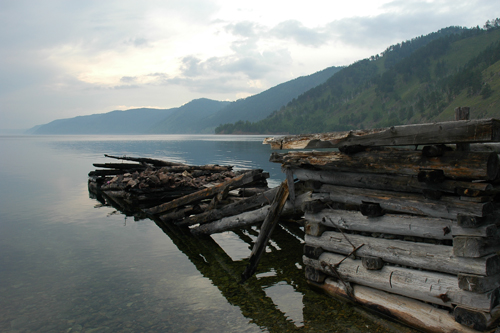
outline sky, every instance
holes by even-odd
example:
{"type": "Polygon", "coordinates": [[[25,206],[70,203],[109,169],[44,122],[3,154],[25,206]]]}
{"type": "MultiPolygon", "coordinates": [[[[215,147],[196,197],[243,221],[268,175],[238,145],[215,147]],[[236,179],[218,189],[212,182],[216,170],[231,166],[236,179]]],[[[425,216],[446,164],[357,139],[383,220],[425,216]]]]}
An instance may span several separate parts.
{"type": "Polygon", "coordinates": [[[177,107],[197,98],[232,101],[250,96],[297,77],[311,74],[331,66],[344,66],[384,51],[388,46],[450,26],[474,27],[500,16],[498,0],[461,1],[451,0],[420,1],[410,0],[339,1],[335,0],[284,1],[262,0],[243,1],[235,0],[42,0],[0,0],[0,129],[26,129],[58,119],[142,107],[165,108],[177,107]]]}

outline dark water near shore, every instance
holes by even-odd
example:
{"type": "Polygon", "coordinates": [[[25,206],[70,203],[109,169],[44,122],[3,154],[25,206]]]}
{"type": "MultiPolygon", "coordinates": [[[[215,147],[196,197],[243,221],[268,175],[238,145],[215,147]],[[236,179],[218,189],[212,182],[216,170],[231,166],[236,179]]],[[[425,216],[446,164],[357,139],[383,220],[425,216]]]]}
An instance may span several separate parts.
{"type": "Polygon", "coordinates": [[[102,207],[96,200],[89,198],[87,187],[87,173],[94,169],[92,163],[110,162],[103,154],[149,157],[191,164],[233,164],[236,169],[261,168],[270,173],[269,186],[276,186],[284,178],[278,165],[269,162],[270,147],[262,144],[262,136],[173,136],[0,136],[0,332],[277,332],[294,331],[317,332],[410,332],[410,330],[366,313],[361,309],[312,291],[305,282],[301,260],[303,231],[298,225],[285,223],[276,229],[256,276],[243,285],[237,284],[259,231],[257,227],[216,235],[209,239],[199,240],[176,228],[160,228],[151,220],[134,221],[109,207],[102,207]]]}

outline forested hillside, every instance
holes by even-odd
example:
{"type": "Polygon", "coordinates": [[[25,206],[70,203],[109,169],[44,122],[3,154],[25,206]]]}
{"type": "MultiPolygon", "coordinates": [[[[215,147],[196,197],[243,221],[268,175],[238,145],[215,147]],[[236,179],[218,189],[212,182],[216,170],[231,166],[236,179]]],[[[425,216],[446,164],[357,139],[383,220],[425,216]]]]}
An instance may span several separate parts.
{"type": "Polygon", "coordinates": [[[341,70],[324,83],[304,93],[281,109],[275,111],[267,118],[257,122],[242,121],[217,127],[216,133],[287,133],[294,134],[323,132],[378,127],[443,120],[452,120],[453,109],[458,106],[471,106],[472,118],[500,117],[500,19],[488,21],[482,29],[478,27],[470,29],[451,27],[389,47],[381,54],[357,62],[341,70]]]}

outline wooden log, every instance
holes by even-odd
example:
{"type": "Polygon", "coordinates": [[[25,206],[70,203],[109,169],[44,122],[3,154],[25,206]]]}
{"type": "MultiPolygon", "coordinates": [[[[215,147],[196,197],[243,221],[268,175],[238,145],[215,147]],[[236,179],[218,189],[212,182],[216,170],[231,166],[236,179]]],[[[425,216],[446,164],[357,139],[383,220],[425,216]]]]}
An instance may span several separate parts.
{"type": "Polygon", "coordinates": [[[305,270],[305,276],[307,280],[317,283],[323,283],[326,277],[326,274],[325,274],[319,270],[316,269],[310,266],[305,266],[304,272],[305,270]]]}
{"type": "Polygon", "coordinates": [[[93,163],[93,166],[102,168],[121,169],[119,170],[126,169],[146,169],[146,166],[143,165],[138,163],[93,163]]]}
{"type": "Polygon", "coordinates": [[[279,219],[279,217],[288,197],[288,186],[287,181],[282,182],[274,200],[271,205],[269,213],[263,223],[258,237],[254,245],[249,259],[249,263],[242,275],[241,283],[243,283],[255,273],[257,267],[261,257],[264,252],[273,230],[279,219]]]}
{"type": "Polygon", "coordinates": [[[381,217],[375,218],[367,218],[359,212],[325,208],[316,212],[305,211],[305,219],[311,222],[317,222],[329,227],[362,232],[379,233],[444,240],[446,239],[450,240],[453,236],[486,237],[491,237],[497,234],[498,228],[495,224],[490,224],[473,228],[468,228],[459,226],[457,221],[439,218],[427,218],[418,216],[387,214],[381,217]]]}
{"type": "Polygon", "coordinates": [[[500,318],[500,307],[495,308],[494,310],[490,312],[478,311],[470,309],[457,306],[454,310],[454,317],[456,322],[460,324],[475,330],[480,331],[485,331],[491,329],[493,329],[498,322],[500,318]]]}
{"type": "Polygon", "coordinates": [[[366,286],[419,300],[452,308],[456,304],[484,311],[490,311],[499,304],[498,290],[482,294],[472,293],[458,288],[456,276],[447,274],[396,267],[387,265],[378,270],[370,270],[365,268],[360,260],[356,260],[332,253],[324,252],[317,261],[303,256],[303,263],[333,277],[338,276],[344,281],[366,286]],[[333,270],[337,271],[332,275],[333,270]]]}
{"type": "Polygon", "coordinates": [[[304,256],[305,256],[312,259],[318,259],[319,257],[324,251],[321,247],[315,246],[311,246],[306,244],[305,246],[304,244],[304,251],[303,249],[304,256]]]}
{"type": "Polygon", "coordinates": [[[290,167],[294,169],[306,167],[327,170],[352,172],[391,174],[392,173],[415,176],[423,169],[442,170],[447,178],[460,179],[492,180],[496,178],[500,163],[497,153],[469,152],[462,152],[450,151],[439,157],[424,157],[419,151],[399,150],[382,150],[361,152],[352,156],[343,154],[339,152],[311,151],[303,151],[283,153],[271,153],[270,162],[280,163],[285,167],[290,167]]]}
{"type": "Polygon", "coordinates": [[[122,170],[112,169],[110,170],[96,170],[90,171],[88,175],[89,177],[108,176],[125,174],[126,173],[130,171],[126,170],[122,170]]]}
{"type": "Polygon", "coordinates": [[[375,203],[363,202],[360,205],[360,211],[363,216],[370,217],[377,217],[381,216],[385,214],[384,210],[381,207],[379,203],[375,203]]]}
{"type": "Polygon", "coordinates": [[[422,169],[417,173],[417,178],[419,182],[423,182],[429,184],[439,184],[445,181],[445,175],[443,170],[422,169]]]}
{"type": "Polygon", "coordinates": [[[453,251],[454,255],[458,257],[477,258],[483,257],[490,254],[495,253],[500,250],[500,237],[490,237],[486,238],[480,237],[476,237],[458,236],[453,238],[453,251]]]}
{"type": "Polygon", "coordinates": [[[302,181],[318,181],[326,184],[365,188],[403,192],[421,193],[425,189],[431,189],[454,194],[459,190],[463,191],[458,195],[482,195],[494,190],[493,184],[483,182],[482,183],[451,180],[446,179],[444,182],[437,184],[429,184],[418,181],[417,177],[411,176],[390,175],[346,172],[336,172],[324,170],[293,169],[294,176],[302,181]]]}
{"type": "Polygon", "coordinates": [[[484,224],[485,220],[486,220],[484,217],[472,215],[462,214],[458,214],[457,217],[457,223],[459,227],[470,228],[476,228],[484,224]]]}
{"type": "Polygon", "coordinates": [[[436,157],[444,155],[445,151],[450,151],[451,149],[445,145],[432,145],[430,146],[424,146],[422,150],[422,155],[428,157],[436,157]]]}
{"type": "MultiPolygon", "coordinates": [[[[465,120],[469,120],[470,118],[470,108],[468,107],[458,107],[456,108],[455,109],[455,120],[458,121],[465,120]]],[[[456,148],[459,151],[470,151],[470,144],[471,143],[468,142],[464,143],[457,143],[456,148]]]]}
{"type": "MultiPolygon", "coordinates": [[[[406,297],[392,294],[371,288],[359,285],[354,285],[354,301],[375,311],[390,316],[403,322],[412,327],[417,328],[426,332],[445,333],[478,333],[476,331],[457,323],[452,315],[446,310],[438,309],[431,305],[406,297]]],[[[308,282],[311,285],[319,289],[332,296],[347,299],[351,299],[345,287],[341,282],[337,282],[328,277],[323,284],[308,282]]]]}
{"type": "Polygon", "coordinates": [[[197,224],[203,224],[222,219],[222,218],[237,215],[264,205],[270,204],[278,191],[279,187],[276,187],[261,194],[241,200],[232,204],[224,206],[218,209],[212,210],[193,216],[188,217],[176,224],[180,226],[189,226],[197,224]]]}
{"type": "Polygon", "coordinates": [[[104,154],[105,157],[116,159],[132,161],[150,164],[156,166],[183,166],[186,164],[174,162],[170,162],[156,159],[148,158],[143,158],[131,157],[123,156],[121,157],[104,154]]]}
{"type": "Polygon", "coordinates": [[[250,188],[244,187],[238,190],[238,195],[241,197],[252,197],[266,192],[270,190],[268,187],[254,187],[250,188]]]}
{"type": "Polygon", "coordinates": [[[361,259],[363,267],[368,270],[379,270],[383,268],[384,266],[384,262],[381,258],[375,257],[364,257],[361,259]]]}
{"type": "Polygon", "coordinates": [[[458,276],[458,285],[460,289],[476,293],[485,293],[491,291],[500,287],[500,274],[489,276],[483,276],[471,274],[459,273],[458,276]]]}
{"type": "Polygon", "coordinates": [[[325,226],[315,222],[306,221],[305,226],[305,234],[306,234],[314,236],[321,236],[321,235],[325,230],[326,232],[326,228],[325,226]]]}
{"type": "Polygon", "coordinates": [[[326,251],[347,255],[351,253],[353,246],[358,248],[361,244],[365,245],[356,251],[356,255],[363,257],[367,256],[378,257],[382,258],[385,262],[412,267],[452,274],[465,273],[488,276],[496,274],[500,272],[500,256],[494,255],[478,258],[469,258],[457,257],[453,255],[453,247],[449,246],[419,243],[397,240],[390,240],[363,236],[352,234],[345,235],[337,232],[327,231],[320,237],[305,235],[305,243],[311,246],[320,246],[326,251]]]}
{"type": "Polygon", "coordinates": [[[457,197],[443,197],[438,201],[425,199],[423,196],[409,193],[402,193],[355,188],[324,184],[319,191],[323,193],[328,193],[331,201],[359,205],[364,201],[366,202],[379,203],[383,210],[390,211],[450,219],[457,219],[457,214],[480,216],[485,216],[493,211],[493,205],[490,203],[480,203],[460,201],[457,197]]]}
{"type": "Polygon", "coordinates": [[[256,177],[258,177],[262,170],[258,169],[257,170],[253,170],[240,175],[230,180],[225,182],[196,192],[182,197],[166,203],[144,210],[145,213],[153,215],[161,214],[173,209],[201,200],[210,198],[226,189],[227,187],[232,188],[236,188],[254,181],[256,177]]]}
{"type": "Polygon", "coordinates": [[[267,138],[262,142],[265,144],[270,144],[272,149],[337,148],[345,146],[359,145],[364,146],[397,146],[458,143],[465,142],[473,143],[484,142],[494,142],[500,140],[500,122],[495,119],[485,119],[481,120],[467,120],[411,125],[396,126],[388,128],[339,132],[305,135],[299,135],[279,137],[271,137],[267,138]]]}
{"type": "MultiPolygon", "coordinates": [[[[219,220],[197,226],[191,229],[191,232],[195,235],[208,235],[238,228],[240,228],[256,224],[264,221],[270,210],[270,205],[268,205],[259,209],[231,216],[225,217],[219,220]]],[[[288,200],[286,203],[281,214],[286,215],[292,214],[300,209],[301,205],[305,202],[309,201],[311,197],[311,192],[300,195],[296,199],[295,206],[292,206],[288,200]]]]}

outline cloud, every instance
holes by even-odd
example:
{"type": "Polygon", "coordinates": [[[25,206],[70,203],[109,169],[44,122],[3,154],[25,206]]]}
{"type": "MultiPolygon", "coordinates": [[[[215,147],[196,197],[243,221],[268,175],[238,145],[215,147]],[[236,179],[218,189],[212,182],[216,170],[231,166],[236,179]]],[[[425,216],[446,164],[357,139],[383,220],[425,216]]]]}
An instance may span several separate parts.
{"type": "Polygon", "coordinates": [[[314,29],[305,27],[302,23],[296,20],[289,20],[280,23],[276,26],[270,30],[270,34],[278,38],[283,39],[291,39],[299,44],[307,46],[318,47],[328,42],[330,38],[328,32],[322,31],[324,29],[316,28],[314,29]]]}

